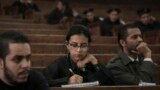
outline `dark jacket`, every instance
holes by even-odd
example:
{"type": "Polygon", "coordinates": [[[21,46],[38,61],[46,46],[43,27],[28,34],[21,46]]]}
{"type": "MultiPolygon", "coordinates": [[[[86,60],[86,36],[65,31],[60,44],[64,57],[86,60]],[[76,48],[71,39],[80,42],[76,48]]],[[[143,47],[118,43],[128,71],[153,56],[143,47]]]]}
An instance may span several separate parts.
{"type": "Polygon", "coordinates": [[[86,64],[86,67],[82,70],[77,67],[69,57],[65,56],[66,57],[62,57],[56,60],[50,64],[44,69],[43,73],[46,78],[48,81],[51,87],[52,86],[60,86],[65,84],[69,84],[68,83],[69,78],[73,75],[72,74],[69,70],[70,69],[72,69],[74,73],[75,73],[82,76],[83,77],[83,81],[86,82],[99,81],[100,85],[113,85],[114,83],[112,79],[112,76],[110,72],[106,68],[99,64],[95,66],[94,66],[90,63],[86,64]]]}
{"type": "Polygon", "coordinates": [[[145,25],[141,22],[139,21],[135,21],[134,24],[136,26],[139,28],[140,28],[141,32],[143,32],[155,30],[160,29],[160,22],[158,21],[153,21],[153,23],[145,25]]]}
{"type": "Polygon", "coordinates": [[[72,9],[69,8],[67,9],[63,12],[60,10],[56,8],[50,13],[47,23],[48,21],[48,24],[58,24],[60,21],[64,16],[69,17],[73,17],[73,13],[72,9]]]}
{"type": "Polygon", "coordinates": [[[121,20],[114,21],[116,22],[111,22],[109,18],[106,18],[100,25],[101,35],[104,36],[113,36],[112,31],[113,27],[117,25],[124,25],[119,21],[121,20]]]}
{"type": "Polygon", "coordinates": [[[124,52],[120,51],[119,51],[117,55],[109,61],[108,66],[107,64],[107,68],[109,68],[113,74],[115,79],[115,83],[118,85],[138,85],[140,81],[141,80],[145,82],[148,82],[153,83],[154,81],[154,77],[155,67],[154,63],[153,63],[149,61],[143,61],[143,57],[139,56],[138,59],[139,57],[139,69],[136,71],[134,70],[133,65],[133,60],[132,62],[129,58],[124,52]],[[139,73],[136,73],[137,72],[139,73]]]}
{"type": "Polygon", "coordinates": [[[18,10],[18,14],[22,14],[23,18],[25,18],[25,13],[28,11],[34,11],[39,12],[40,10],[38,6],[34,3],[23,3],[19,1],[15,1],[12,6],[12,7],[16,7],[18,10]]]}
{"type": "Polygon", "coordinates": [[[87,18],[83,18],[81,22],[79,23],[81,24],[88,27],[92,26],[99,25],[100,21],[101,23],[100,17],[96,16],[98,17],[94,17],[93,21],[89,21],[87,18]]]}
{"type": "Polygon", "coordinates": [[[20,83],[13,86],[9,86],[9,85],[5,83],[0,79],[0,90],[49,90],[49,86],[47,82],[43,76],[39,73],[34,71],[30,71],[29,76],[27,82],[24,83],[20,83]]]}

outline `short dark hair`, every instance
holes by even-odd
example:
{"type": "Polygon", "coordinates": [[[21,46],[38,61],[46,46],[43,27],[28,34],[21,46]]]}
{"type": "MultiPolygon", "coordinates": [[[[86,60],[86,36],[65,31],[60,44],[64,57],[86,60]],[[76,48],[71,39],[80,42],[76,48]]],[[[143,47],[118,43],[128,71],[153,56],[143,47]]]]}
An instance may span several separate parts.
{"type": "Polygon", "coordinates": [[[81,35],[81,34],[88,38],[88,41],[90,44],[91,40],[91,35],[89,29],[90,28],[85,27],[87,26],[81,25],[77,24],[79,25],[73,25],[68,32],[66,36],[66,41],[69,41],[71,37],[71,36],[76,35],[81,35]]]}
{"type": "Polygon", "coordinates": [[[140,17],[144,14],[150,13],[152,11],[148,8],[144,8],[137,10],[137,15],[140,17]]]}
{"type": "Polygon", "coordinates": [[[125,25],[121,28],[120,29],[118,33],[118,38],[117,36],[118,43],[122,50],[122,47],[120,43],[120,40],[126,40],[126,39],[128,35],[128,29],[134,28],[138,28],[136,25],[132,24],[129,24],[125,25]]]}
{"type": "Polygon", "coordinates": [[[30,43],[28,38],[23,34],[20,32],[12,30],[10,30],[5,32],[4,32],[0,34],[0,58],[4,60],[6,56],[9,52],[9,43],[30,43]]]}
{"type": "Polygon", "coordinates": [[[94,8],[91,8],[84,10],[83,14],[85,15],[89,13],[90,12],[94,12],[94,8]]]}
{"type": "Polygon", "coordinates": [[[69,6],[68,0],[58,0],[58,2],[61,2],[68,10],[69,6]]]}
{"type": "Polygon", "coordinates": [[[116,11],[117,13],[121,13],[121,10],[118,8],[111,8],[106,12],[108,13],[112,13],[110,12],[116,11]]]}

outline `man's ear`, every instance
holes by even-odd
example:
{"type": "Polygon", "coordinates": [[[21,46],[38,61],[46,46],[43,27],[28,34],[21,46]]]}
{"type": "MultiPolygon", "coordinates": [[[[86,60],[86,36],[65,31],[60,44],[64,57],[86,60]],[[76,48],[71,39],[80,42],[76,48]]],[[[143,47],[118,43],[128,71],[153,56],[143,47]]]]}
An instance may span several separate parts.
{"type": "Polygon", "coordinates": [[[1,70],[4,66],[4,62],[0,57],[0,68],[1,70]]]}
{"type": "Polygon", "coordinates": [[[124,40],[120,40],[120,44],[123,48],[124,47],[126,46],[126,42],[124,40]]]}
{"type": "Polygon", "coordinates": [[[68,51],[69,47],[69,42],[67,41],[65,41],[65,45],[68,51]]]}

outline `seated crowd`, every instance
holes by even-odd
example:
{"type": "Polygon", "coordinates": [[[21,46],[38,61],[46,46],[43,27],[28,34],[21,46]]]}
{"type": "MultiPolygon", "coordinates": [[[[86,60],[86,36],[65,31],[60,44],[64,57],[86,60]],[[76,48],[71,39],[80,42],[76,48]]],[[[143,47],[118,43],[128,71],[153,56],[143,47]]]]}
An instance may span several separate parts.
{"type": "MultiPolygon", "coordinates": [[[[155,71],[156,65],[152,59],[152,51],[144,40],[142,36],[143,32],[155,30],[160,29],[160,23],[155,17],[150,14],[151,10],[148,8],[143,8],[137,11],[137,15],[139,16],[139,20],[132,23],[127,23],[122,19],[120,14],[121,10],[117,8],[112,8],[108,9],[107,14],[105,18],[95,15],[93,7],[83,11],[84,17],[83,17],[70,7],[68,2],[64,0],[58,0],[56,7],[49,15],[47,21],[48,24],[63,24],[70,21],[75,22],[67,29],[69,29],[65,37],[65,47],[67,51],[66,55],[58,58],[54,60],[48,65],[40,72],[31,69],[31,55],[32,55],[30,42],[28,38],[25,34],[12,30],[4,32],[0,34],[0,90],[49,90],[49,87],[60,87],[63,85],[68,85],[79,84],[89,82],[93,82],[98,81],[100,86],[130,85],[140,85],[146,83],[156,84],[155,71]],[[92,36],[90,27],[97,25],[100,27],[100,34],[103,36],[113,36],[115,32],[117,32],[116,36],[118,41],[117,43],[119,46],[119,50],[117,54],[111,58],[107,64],[100,63],[99,59],[89,52],[92,41],[92,36]],[[118,27],[115,29],[116,25],[118,27]],[[118,30],[114,32],[113,30],[118,30]]],[[[40,11],[37,5],[30,0],[20,0],[15,2],[12,6],[18,8],[18,14],[21,15],[25,20],[27,11],[30,10],[40,11]]]]}
{"type": "MultiPolygon", "coordinates": [[[[88,27],[96,26],[100,27],[99,31],[101,36],[115,36],[115,32],[117,32],[117,29],[121,28],[121,27],[129,22],[125,21],[124,21],[120,14],[124,12],[118,8],[110,8],[107,10],[106,17],[101,16],[97,16],[94,11],[94,8],[86,7],[89,8],[84,10],[82,16],[80,13],[70,6],[70,3],[66,0],[56,0],[56,5],[54,9],[48,14],[45,14],[44,16],[46,20],[46,23],[53,25],[57,24],[61,24],[67,28],[68,30],[72,25],[76,24],[80,24],[84,25],[88,27]],[[64,25],[69,25],[67,26],[64,25]]],[[[160,21],[156,19],[157,18],[153,16],[150,9],[148,8],[141,8],[137,10],[137,16],[139,17],[138,20],[131,21],[131,23],[132,23],[140,28],[142,32],[150,31],[160,29],[160,21]]],[[[16,10],[14,10],[14,14],[15,13],[23,18],[32,17],[33,12],[36,11],[40,11],[39,7],[32,1],[34,0],[19,0],[15,2],[11,5],[12,10],[13,9],[16,8],[16,10]]],[[[136,14],[136,11],[135,12],[136,14]]]]}
{"type": "Polygon", "coordinates": [[[90,32],[88,27],[81,25],[73,25],[70,29],[67,34],[65,43],[66,47],[68,53],[64,56],[59,58],[48,65],[42,72],[43,73],[38,73],[31,69],[31,54],[32,54],[30,45],[29,41],[27,37],[21,33],[17,31],[7,31],[1,34],[0,35],[0,75],[0,89],[11,90],[48,90],[48,87],[59,87],[66,84],[78,84],[87,82],[91,82],[98,81],[100,86],[119,85],[139,85],[143,83],[143,82],[148,83],[155,83],[155,64],[151,57],[152,57],[151,50],[143,39],[142,34],[140,30],[137,26],[128,24],[124,26],[120,31],[119,29],[118,38],[118,42],[120,47],[120,51],[105,65],[99,62],[99,60],[93,55],[88,52],[91,41],[92,41],[90,32]]]}
{"type": "Polygon", "coordinates": [[[5,14],[14,16],[15,17],[19,17],[25,19],[32,18],[33,17],[33,13],[36,12],[40,12],[40,10],[36,3],[33,2],[33,0],[16,0],[14,3],[8,6],[6,6],[4,7],[5,11],[5,14]]]}

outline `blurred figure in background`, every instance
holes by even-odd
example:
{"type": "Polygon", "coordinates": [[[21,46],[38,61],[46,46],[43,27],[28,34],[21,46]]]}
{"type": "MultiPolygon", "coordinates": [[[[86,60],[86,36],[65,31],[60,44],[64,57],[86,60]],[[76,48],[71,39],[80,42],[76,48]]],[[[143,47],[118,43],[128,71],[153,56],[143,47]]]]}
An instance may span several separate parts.
{"type": "Polygon", "coordinates": [[[56,8],[49,14],[48,21],[47,19],[48,24],[56,24],[63,23],[72,18],[73,18],[73,12],[71,8],[69,7],[69,3],[65,0],[58,0],[57,3],[56,8]]]}
{"type": "Polygon", "coordinates": [[[100,25],[99,24],[101,21],[103,19],[97,16],[95,16],[94,11],[94,9],[92,8],[88,8],[90,9],[87,9],[83,12],[84,16],[84,17],[81,22],[81,24],[87,26],[88,27],[96,25],[100,25]]]}
{"type": "Polygon", "coordinates": [[[33,17],[33,13],[34,11],[39,12],[40,10],[38,6],[32,1],[34,0],[17,0],[19,1],[15,1],[12,6],[13,9],[13,13],[17,15],[20,15],[20,17],[24,18],[22,19],[29,18],[33,17]]]}
{"type": "Polygon", "coordinates": [[[140,29],[142,32],[156,30],[156,29],[160,29],[160,21],[156,20],[156,18],[155,17],[151,15],[151,10],[148,8],[141,8],[143,9],[139,9],[137,12],[138,17],[139,15],[139,20],[134,22],[134,26],[135,25],[140,28],[140,29]]]}
{"type": "Polygon", "coordinates": [[[125,23],[121,18],[120,16],[121,10],[117,8],[112,8],[107,11],[108,14],[104,21],[101,23],[100,27],[101,31],[101,35],[104,36],[113,36],[113,35],[112,31],[114,27],[119,26],[121,26],[125,24],[125,23]]]}

